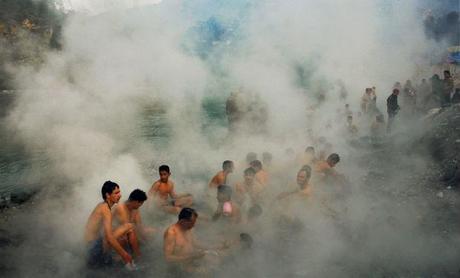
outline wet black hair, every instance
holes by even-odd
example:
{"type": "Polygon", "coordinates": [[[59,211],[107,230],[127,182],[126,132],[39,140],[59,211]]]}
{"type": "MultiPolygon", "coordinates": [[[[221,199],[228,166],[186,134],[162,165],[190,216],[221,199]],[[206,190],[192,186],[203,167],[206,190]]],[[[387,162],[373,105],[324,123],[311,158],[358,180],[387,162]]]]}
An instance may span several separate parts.
{"type": "Polygon", "coordinates": [[[340,157],[337,153],[333,153],[329,155],[327,159],[329,161],[335,162],[336,164],[340,161],[340,157]]]}
{"type": "Polygon", "coordinates": [[[262,207],[260,205],[256,204],[254,204],[248,211],[248,219],[253,219],[262,215],[263,211],[262,207]]]}
{"type": "Polygon", "coordinates": [[[159,172],[165,171],[164,172],[170,173],[170,169],[168,165],[161,165],[159,168],[159,172]]]}
{"type": "Polygon", "coordinates": [[[231,168],[233,165],[233,161],[227,160],[225,160],[222,165],[222,169],[225,171],[226,170],[231,169],[231,168]]]}
{"type": "Polygon", "coordinates": [[[305,150],[306,154],[308,152],[314,153],[315,151],[315,150],[313,146],[308,146],[305,150]]]}
{"type": "Polygon", "coordinates": [[[105,181],[103,185],[101,191],[102,196],[103,200],[106,200],[106,194],[110,194],[117,188],[119,188],[119,185],[111,181],[105,181]]]}
{"type": "Polygon", "coordinates": [[[128,199],[129,201],[133,201],[144,202],[146,199],[147,201],[147,196],[145,192],[139,189],[134,189],[130,194],[128,199]]]}
{"type": "Polygon", "coordinates": [[[254,160],[250,162],[250,166],[253,168],[255,168],[262,169],[262,165],[261,161],[257,160],[254,160]]]}
{"type": "Polygon", "coordinates": [[[240,241],[244,249],[250,249],[252,246],[253,242],[253,238],[247,233],[241,233],[240,236],[240,241]]]}
{"type": "Polygon", "coordinates": [[[245,177],[247,175],[253,175],[253,177],[256,173],[254,169],[250,167],[246,169],[245,169],[244,173],[245,177]]]}
{"type": "Polygon", "coordinates": [[[183,220],[181,219],[187,220],[191,220],[193,216],[198,216],[198,213],[192,208],[184,207],[180,212],[178,216],[178,220],[183,220]]]}

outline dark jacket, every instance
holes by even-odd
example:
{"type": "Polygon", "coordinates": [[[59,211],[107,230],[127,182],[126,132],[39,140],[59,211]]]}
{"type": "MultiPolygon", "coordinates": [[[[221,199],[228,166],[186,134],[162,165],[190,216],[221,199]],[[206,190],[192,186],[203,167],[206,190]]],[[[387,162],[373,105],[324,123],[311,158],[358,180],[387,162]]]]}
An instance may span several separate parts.
{"type": "Polygon", "coordinates": [[[394,94],[391,94],[387,99],[387,110],[388,114],[393,114],[393,115],[397,114],[397,113],[400,108],[398,104],[398,96],[394,94]]]}

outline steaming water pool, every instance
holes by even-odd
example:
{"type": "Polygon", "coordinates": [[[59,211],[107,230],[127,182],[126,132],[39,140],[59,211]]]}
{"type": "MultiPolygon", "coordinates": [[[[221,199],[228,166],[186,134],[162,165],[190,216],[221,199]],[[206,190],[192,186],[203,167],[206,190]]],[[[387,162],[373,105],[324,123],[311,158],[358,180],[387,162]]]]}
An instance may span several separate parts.
{"type": "MultiPolygon", "coordinates": [[[[49,165],[45,150],[26,150],[24,145],[19,143],[13,142],[11,131],[7,130],[5,121],[8,111],[12,108],[15,96],[15,92],[11,91],[0,91],[0,196],[0,203],[9,200],[12,193],[18,193],[31,190],[45,183],[45,177],[41,176],[49,165]]],[[[139,127],[141,139],[146,140],[156,146],[161,147],[168,145],[168,139],[171,133],[171,127],[166,118],[165,111],[155,106],[146,106],[140,115],[139,127]]],[[[225,104],[225,99],[213,96],[205,98],[202,103],[203,119],[202,130],[204,134],[211,134],[211,130],[216,126],[226,127],[225,104]]]]}

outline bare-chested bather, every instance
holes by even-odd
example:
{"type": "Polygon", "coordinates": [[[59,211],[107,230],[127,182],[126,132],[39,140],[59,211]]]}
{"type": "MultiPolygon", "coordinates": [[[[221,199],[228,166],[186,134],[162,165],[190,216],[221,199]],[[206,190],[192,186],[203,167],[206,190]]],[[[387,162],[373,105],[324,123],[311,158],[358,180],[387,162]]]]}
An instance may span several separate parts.
{"type": "Polygon", "coordinates": [[[278,196],[278,200],[294,196],[296,196],[304,198],[310,197],[312,194],[312,187],[310,183],[311,171],[312,173],[311,167],[307,165],[304,165],[299,171],[297,174],[297,177],[296,181],[299,188],[298,189],[294,191],[284,192],[279,195],[278,196]]]}
{"type": "Polygon", "coordinates": [[[144,241],[153,235],[155,229],[148,227],[144,226],[141,219],[141,215],[139,209],[147,199],[147,196],[145,192],[139,189],[135,189],[129,196],[128,200],[116,206],[114,212],[114,217],[117,222],[121,224],[131,223],[134,224],[135,228],[134,232],[128,234],[128,242],[135,256],[139,257],[141,254],[139,246],[139,241],[144,241]]]}
{"type": "Polygon", "coordinates": [[[269,177],[267,172],[263,169],[262,164],[259,160],[255,160],[250,163],[251,168],[253,168],[254,169],[256,173],[255,178],[257,182],[264,186],[264,187],[268,185],[269,181],[269,177]]]}
{"type": "Polygon", "coordinates": [[[253,168],[247,168],[244,172],[244,180],[240,182],[235,185],[235,200],[239,205],[243,204],[247,196],[249,197],[253,204],[259,202],[261,198],[261,194],[264,190],[264,186],[257,182],[255,178],[257,174],[253,168]]]}
{"type": "Polygon", "coordinates": [[[192,230],[196,222],[198,215],[194,209],[188,208],[183,208],[180,212],[176,223],[167,228],[164,234],[164,239],[163,248],[165,260],[170,264],[171,268],[176,268],[177,273],[184,272],[193,273],[199,268],[205,255],[205,251],[200,247],[198,245],[192,230]]]}
{"type": "Polygon", "coordinates": [[[149,192],[149,195],[156,204],[166,212],[176,214],[180,212],[182,208],[192,205],[193,201],[191,194],[183,194],[179,195],[175,192],[174,187],[174,183],[169,178],[171,174],[169,166],[165,165],[159,166],[159,171],[160,179],[153,184],[149,192]]]}
{"type": "Polygon", "coordinates": [[[217,192],[217,196],[218,204],[216,211],[213,217],[213,220],[216,221],[220,219],[225,219],[228,223],[235,224],[240,223],[241,219],[241,215],[239,207],[232,201],[232,187],[225,185],[219,185],[217,192]]]}
{"type": "Polygon", "coordinates": [[[115,183],[107,180],[103,185],[101,190],[103,201],[97,205],[90,215],[86,225],[84,239],[87,245],[88,251],[87,265],[92,268],[97,267],[104,267],[112,264],[112,258],[110,252],[110,248],[113,248],[121,257],[125,263],[130,264],[132,263],[132,257],[121,245],[119,241],[122,237],[133,232],[134,225],[130,223],[123,224],[112,231],[112,218],[111,209],[114,204],[118,203],[121,197],[119,186],[115,183]]]}
{"type": "Polygon", "coordinates": [[[226,160],[225,162],[224,160],[222,167],[222,171],[219,171],[212,179],[209,183],[208,186],[210,188],[216,188],[220,185],[223,184],[227,184],[227,176],[234,171],[234,164],[231,160],[226,160]]]}

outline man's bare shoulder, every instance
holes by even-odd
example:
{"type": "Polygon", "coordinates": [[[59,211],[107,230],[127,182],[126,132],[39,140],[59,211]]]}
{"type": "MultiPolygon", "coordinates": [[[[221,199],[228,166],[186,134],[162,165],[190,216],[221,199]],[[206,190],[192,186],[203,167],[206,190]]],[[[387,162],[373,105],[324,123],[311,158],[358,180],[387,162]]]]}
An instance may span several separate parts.
{"type": "Polygon", "coordinates": [[[174,224],[170,226],[165,230],[164,236],[165,238],[170,237],[174,237],[176,235],[177,231],[176,225],[174,224]]]}

